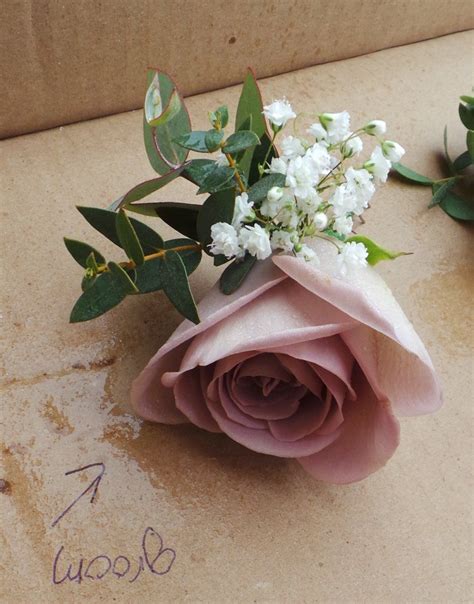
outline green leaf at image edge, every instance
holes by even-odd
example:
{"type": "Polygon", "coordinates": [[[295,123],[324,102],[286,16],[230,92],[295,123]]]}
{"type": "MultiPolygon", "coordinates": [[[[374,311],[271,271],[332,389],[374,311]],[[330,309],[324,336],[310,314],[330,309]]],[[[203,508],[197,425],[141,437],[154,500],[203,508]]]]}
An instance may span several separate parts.
{"type": "Polygon", "coordinates": [[[87,321],[98,317],[115,307],[126,297],[127,293],[111,272],[105,272],[97,278],[93,284],[83,292],[71,311],[70,322],[73,323],[87,321]]]}
{"type": "Polygon", "coordinates": [[[71,239],[64,237],[64,242],[71,256],[75,259],[78,264],[87,269],[88,265],[87,260],[90,254],[93,253],[96,262],[100,264],[105,264],[105,258],[94,248],[88,244],[77,240],[71,239]]]}
{"type": "Polygon", "coordinates": [[[238,259],[233,261],[223,272],[220,278],[220,290],[224,295],[229,295],[235,292],[243,282],[257,261],[257,257],[247,254],[242,260],[238,259]]]}
{"type": "Polygon", "coordinates": [[[190,289],[186,270],[183,262],[178,253],[174,251],[171,251],[162,258],[162,276],[163,290],[171,302],[183,316],[196,324],[200,322],[196,305],[190,289]]]}
{"type": "Polygon", "coordinates": [[[474,163],[474,130],[468,130],[466,136],[466,141],[467,149],[472,163],[473,161],[474,163]]]}
{"type": "Polygon", "coordinates": [[[346,239],[346,242],[351,243],[349,242],[361,243],[365,246],[368,252],[367,262],[371,265],[375,265],[381,261],[388,260],[393,260],[404,255],[410,255],[410,252],[392,252],[381,247],[369,238],[363,235],[356,235],[346,239]]]}
{"type": "Polygon", "coordinates": [[[399,175],[411,182],[425,186],[431,186],[435,182],[431,179],[416,172],[400,163],[393,163],[392,167],[399,175]]]}

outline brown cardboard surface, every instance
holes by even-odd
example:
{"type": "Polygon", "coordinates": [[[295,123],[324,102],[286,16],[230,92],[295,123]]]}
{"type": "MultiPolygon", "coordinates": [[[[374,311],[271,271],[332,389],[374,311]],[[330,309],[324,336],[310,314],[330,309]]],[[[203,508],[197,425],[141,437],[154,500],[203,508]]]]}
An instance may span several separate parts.
{"type": "MultiPolygon", "coordinates": [[[[409,250],[415,254],[379,268],[429,348],[444,386],[445,405],[437,415],[402,420],[402,444],[386,468],[362,482],[342,487],[313,481],[297,463],[252,453],[225,437],[188,427],[154,425],[137,420],[128,409],[128,389],[131,381],[180,320],[160,293],[128,300],[106,316],[88,324],[67,325],[70,309],[79,292],[80,270],[66,253],[61,239],[64,234],[95,243],[108,253],[113,251],[76,213],[74,205],[106,205],[138,181],[151,176],[141,139],[141,113],[137,111],[2,142],[1,262],[2,266],[1,467],[0,517],[0,599],[1,603],[74,602],[298,602],[403,602],[456,603],[472,601],[472,396],[473,392],[472,353],[472,229],[455,222],[438,209],[427,210],[429,190],[392,181],[379,191],[363,231],[391,248],[409,250]],[[94,556],[128,556],[133,569],[125,578],[114,576],[53,584],[53,562],[59,551],[56,580],[63,578],[70,563],[72,577],[83,558],[83,575],[94,556]],[[143,571],[134,582],[145,528],[152,527],[177,555],[168,573],[161,576],[143,571]],[[53,527],[53,523],[98,474],[98,467],[65,476],[68,471],[101,462],[106,469],[93,504],[88,493],[53,527]]],[[[298,111],[349,110],[356,122],[375,117],[388,120],[391,137],[407,147],[406,163],[423,173],[440,174],[438,157],[444,124],[448,124],[452,155],[462,152],[465,138],[457,116],[457,97],[468,90],[471,72],[468,62],[458,60],[469,53],[473,33],[464,33],[263,80],[265,99],[287,94],[298,111]]],[[[234,111],[240,89],[233,88],[187,99],[196,129],[205,125],[207,110],[226,101],[234,111]]],[[[217,277],[208,263],[191,278],[200,296],[217,277]]],[[[162,192],[161,198],[184,200],[192,199],[193,187],[180,182],[162,192]]],[[[95,577],[108,563],[104,557],[92,563],[88,573],[95,577]]],[[[163,572],[172,560],[168,550],[155,566],[163,572]]],[[[150,534],[155,557],[158,538],[150,534]]]]}
{"type": "Polygon", "coordinates": [[[267,0],[261,2],[247,0],[231,3],[225,0],[65,0],[4,0],[0,28],[4,58],[0,83],[0,138],[142,107],[144,94],[146,65],[158,66],[175,77],[180,88],[187,95],[217,89],[241,82],[247,65],[252,65],[260,78],[330,61],[346,58],[474,27],[474,8],[470,0],[267,0]]]}

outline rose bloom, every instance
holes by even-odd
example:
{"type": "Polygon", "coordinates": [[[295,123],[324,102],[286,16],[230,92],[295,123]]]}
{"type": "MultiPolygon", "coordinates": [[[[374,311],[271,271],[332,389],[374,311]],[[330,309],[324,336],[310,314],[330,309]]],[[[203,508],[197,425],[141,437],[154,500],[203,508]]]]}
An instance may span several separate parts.
{"type": "Polygon", "coordinates": [[[314,478],[335,483],[347,483],[359,480],[382,467],[393,454],[399,443],[399,425],[396,415],[409,416],[433,412],[441,406],[441,393],[430,359],[421,341],[384,282],[371,267],[355,269],[341,278],[332,246],[322,242],[315,247],[320,265],[287,255],[278,255],[257,263],[239,290],[230,296],[222,295],[216,285],[199,305],[201,324],[195,325],[185,320],[156,354],[132,385],[132,401],[135,409],[145,419],[170,424],[190,422],[210,432],[223,432],[239,443],[257,452],[288,458],[295,458],[314,478]]]}

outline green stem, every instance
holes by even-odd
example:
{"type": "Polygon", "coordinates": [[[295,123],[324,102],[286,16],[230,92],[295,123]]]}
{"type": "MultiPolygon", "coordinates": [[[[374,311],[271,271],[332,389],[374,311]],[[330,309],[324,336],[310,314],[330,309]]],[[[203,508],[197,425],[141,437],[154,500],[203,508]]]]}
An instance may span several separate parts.
{"type": "MultiPolygon", "coordinates": [[[[264,168],[270,154],[270,152],[274,144],[276,138],[277,132],[273,131],[273,135],[271,139],[270,144],[268,148],[262,164],[261,164],[263,168],[264,168]]],[[[262,171],[259,176],[259,180],[261,179],[263,175],[263,171],[262,171]]]]}
{"type": "MultiPolygon", "coordinates": [[[[172,248],[164,249],[152,254],[144,256],[144,260],[146,261],[165,256],[167,252],[174,251],[198,250],[203,248],[200,244],[196,243],[197,244],[191,244],[179,246],[172,248]]],[[[134,261],[131,260],[127,262],[120,262],[119,266],[126,270],[134,270],[137,266],[134,261]]],[[[106,264],[102,264],[98,266],[97,271],[98,274],[110,271],[106,264]]]]}

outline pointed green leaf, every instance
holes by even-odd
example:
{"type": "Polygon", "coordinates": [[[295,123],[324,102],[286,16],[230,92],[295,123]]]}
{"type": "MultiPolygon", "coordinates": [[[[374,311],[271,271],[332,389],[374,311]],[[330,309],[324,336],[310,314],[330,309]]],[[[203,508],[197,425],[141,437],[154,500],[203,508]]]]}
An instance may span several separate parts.
{"type": "Polygon", "coordinates": [[[234,189],[228,189],[209,196],[201,207],[197,220],[197,228],[198,240],[200,241],[205,253],[212,256],[209,250],[208,246],[211,242],[211,228],[214,223],[222,222],[231,223],[233,218],[235,199],[235,193],[234,189]]]}
{"type": "Polygon", "coordinates": [[[201,159],[194,159],[187,162],[183,171],[182,176],[191,182],[199,186],[201,186],[204,181],[206,177],[213,168],[215,164],[215,160],[201,159]]]}
{"type": "Polygon", "coordinates": [[[249,69],[244,82],[238,105],[236,116],[235,130],[240,130],[243,122],[250,116],[252,117],[252,131],[260,138],[266,130],[266,123],[263,114],[263,105],[261,95],[254,73],[249,69]]]}
{"type": "MultiPolygon", "coordinates": [[[[116,232],[115,222],[117,213],[109,210],[98,208],[81,206],[77,206],[78,211],[80,212],[90,225],[115,244],[120,247],[122,247],[116,232]]],[[[130,217],[130,221],[139,239],[145,254],[151,254],[163,248],[163,241],[159,234],[145,224],[130,217]]]]}
{"type": "Polygon", "coordinates": [[[183,262],[178,253],[174,251],[169,251],[163,258],[162,262],[161,273],[163,288],[165,293],[171,302],[183,316],[197,324],[200,320],[194,299],[191,292],[185,267],[183,262]]]}
{"type": "Polygon", "coordinates": [[[468,130],[466,137],[466,143],[469,154],[472,162],[474,162],[474,130],[468,130]]]}
{"type": "Polygon", "coordinates": [[[235,292],[243,282],[257,261],[256,257],[246,254],[245,258],[235,260],[225,269],[220,278],[220,289],[222,293],[229,295],[235,292]]]}
{"type": "Polygon", "coordinates": [[[125,211],[121,209],[116,215],[116,232],[121,246],[129,258],[138,266],[144,262],[144,253],[136,232],[135,231],[130,220],[125,211]]]}
{"type": "Polygon", "coordinates": [[[187,149],[192,150],[199,152],[208,153],[208,149],[205,142],[207,131],[195,131],[184,134],[181,136],[175,138],[175,142],[182,147],[187,149]]]}
{"type": "Polygon", "coordinates": [[[474,105],[474,97],[466,95],[463,95],[459,98],[463,101],[469,105],[474,105]]]}
{"type": "Polygon", "coordinates": [[[427,186],[431,186],[434,181],[427,177],[422,175],[399,163],[395,163],[391,166],[398,174],[409,181],[422,185],[427,186]]]}
{"type": "Polygon", "coordinates": [[[470,130],[474,130],[474,105],[469,104],[465,105],[461,102],[459,105],[459,115],[462,122],[465,127],[470,130]]]}
{"type": "Polygon", "coordinates": [[[147,75],[148,85],[143,122],[145,146],[148,157],[153,168],[160,174],[166,174],[171,170],[183,164],[188,154],[188,150],[176,144],[174,139],[191,131],[190,120],[182,97],[177,93],[175,84],[167,74],[154,70],[149,70],[147,75]],[[179,98],[180,108],[178,112],[171,116],[166,121],[155,126],[151,126],[146,119],[148,114],[149,118],[152,110],[147,105],[153,95],[152,101],[157,107],[156,112],[161,107],[167,107],[173,94],[179,98]]]}
{"type": "Polygon", "coordinates": [[[114,262],[109,262],[108,267],[110,271],[114,276],[116,282],[120,284],[121,289],[127,294],[132,294],[138,292],[138,288],[124,269],[118,264],[114,262]]]}
{"type": "Polygon", "coordinates": [[[456,158],[453,163],[456,172],[461,172],[474,162],[474,161],[471,157],[469,151],[465,151],[456,158]]]}
{"type": "Polygon", "coordinates": [[[135,186],[124,195],[111,204],[108,209],[115,211],[123,207],[126,208],[131,204],[157,191],[177,178],[181,174],[184,169],[184,165],[159,178],[149,180],[135,186]]]}
{"type": "Polygon", "coordinates": [[[266,197],[269,190],[275,186],[282,187],[285,185],[286,178],[284,174],[274,173],[266,176],[259,180],[249,188],[248,193],[249,199],[256,203],[263,201],[266,197]]]}
{"type": "Polygon", "coordinates": [[[68,250],[71,255],[82,267],[87,268],[87,259],[91,253],[93,253],[97,262],[100,264],[105,264],[105,258],[94,248],[88,244],[77,240],[70,239],[65,237],[64,242],[68,250]]]}
{"type": "Polygon", "coordinates": [[[258,166],[263,164],[266,157],[269,164],[273,158],[278,157],[278,153],[275,146],[271,144],[271,140],[266,131],[262,136],[260,144],[255,149],[251,158],[251,164],[248,179],[250,186],[260,180],[260,174],[258,166]]]}
{"type": "Polygon", "coordinates": [[[474,203],[472,200],[464,199],[450,190],[439,205],[449,216],[457,220],[473,222],[474,220],[474,203]]]}
{"type": "Polygon", "coordinates": [[[447,126],[445,126],[444,131],[443,137],[444,147],[445,156],[448,166],[449,171],[451,174],[455,174],[455,169],[452,161],[449,154],[448,149],[447,130],[447,126]]]}
{"type": "Polygon", "coordinates": [[[173,90],[169,99],[167,106],[163,109],[161,105],[161,98],[158,93],[155,97],[154,90],[149,89],[145,99],[144,111],[146,120],[149,126],[154,127],[168,122],[178,114],[181,108],[181,100],[176,89],[173,90]],[[157,102],[154,105],[153,98],[156,98],[157,102]]]}
{"type": "MultiPolygon", "coordinates": [[[[176,250],[184,264],[188,275],[192,274],[199,264],[202,257],[202,251],[199,247],[198,249],[192,249],[176,250]]],[[[165,249],[171,249],[189,246],[196,246],[196,241],[185,238],[167,240],[165,243],[165,249]]]]}
{"type": "Polygon", "coordinates": [[[211,122],[213,126],[219,129],[227,127],[229,117],[228,110],[227,106],[224,105],[219,107],[215,112],[211,112],[210,117],[211,115],[211,122]]]}
{"type": "Polygon", "coordinates": [[[73,308],[70,317],[70,322],[75,323],[93,319],[103,314],[117,305],[126,297],[126,293],[114,275],[110,272],[105,272],[97,278],[93,284],[80,296],[73,308]]]}
{"type": "Polygon", "coordinates": [[[153,205],[153,209],[156,215],[160,218],[167,224],[180,233],[192,239],[197,240],[198,238],[196,225],[197,221],[197,217],[201,206],[197,204],[193,204],[177,202],[159,202],[153,205]]]}
{"type": "Polygon", "coordinates": [[[375,265],[379,262],[385,260],[393,260],[404,255],[409,255],[412,253],[406,252],[392,252],[383,248],[367,237],[362,235],[356,235],[346,239],[347,242],[351,242],[362,243],[367,248],[368,254],[367,260],[370,265],[375,265]]]}
{"type": "Polygon", "coordinates": [[[228,137],[223,148],[223,153],[234,154],[255,146],[259,144],[259,137],[253,132],[249,130],[241,130],[243,131],[238,131],[228,137]]]}
{"type": "Polygon", "coordinates": [[[98,265],[95,256],[95,252],[91,251],[86,260],[86,265],[95,275],[98,271],[98,265]]]}
{"type": "Polygon", "coordinates": [[[198,194],[206,192],[213,193],[229,188],[234,177],[234,170],[227,166],[220,166],[214,162],[214,166],[210,168],[203,180],[197,192],[198,194]]]}
{"type": "Polygon", "coordinates": [[[214,152],[219,148],[223,138],[224,134],[222,130],[209,130],[205,136],[205,143],[206,147],[209,152],[214,152]]]}
{"type": "Polygon", "coordinates": [[[97,278],[97,275],[93,273],[94,272],[90,270],[86,270],[81,283],[81,288],[83,292],[84,292],[91,287],[95,282],[97,278]]]}
{"type": "Polygon", "coordinates": [[[448,180],[442,184],[434,183],[432,189],[434,194],[430,203],[427,207],[431,208],[440,203],[444,198],[451,188],[455,185],[457,180],[455,176],[454,178],[448,180]]]}

